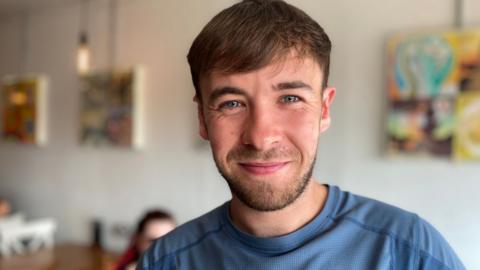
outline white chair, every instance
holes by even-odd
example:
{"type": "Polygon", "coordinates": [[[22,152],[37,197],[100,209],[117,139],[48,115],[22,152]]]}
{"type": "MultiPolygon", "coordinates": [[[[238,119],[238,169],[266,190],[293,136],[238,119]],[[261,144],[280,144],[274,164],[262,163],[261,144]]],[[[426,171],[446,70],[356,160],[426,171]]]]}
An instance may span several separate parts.
{"type": "Polygon", "coordinates": [[[15,221],[17,222],[10,221],[1,225],[0,226],[0,254],[3,256],[9,256],[13,253],[22,254],[26,251],[34,252],[42,247],[42,246],[47,247],[53,246],[54,238],[53,240],[54,233],[57,227],[55,220],[51,219],[42,219],[29,222],[25,222],[22,217],[15,221]]]}
{"type": "Polygon", "coordinates": [[[11,243],[9,238],[9,234],[5,233],[10,230],[21,227],[25,223],[25,219],[23,214],[17,213],[0,219],[0,255],[6,256],[10,255],[10,250],[13,249],[18,252],[21,252],[22,250],[21,246],[15,243],[11,243]]]}
{"type": "Polygon", "coordinates": [[[25,218],[23,214],[19,213],[15,213],[17,214],[8,215],[10,216],[0,218],[0,230],[3,228],[10,227],[19,226],[25,222],[25,218]]]}

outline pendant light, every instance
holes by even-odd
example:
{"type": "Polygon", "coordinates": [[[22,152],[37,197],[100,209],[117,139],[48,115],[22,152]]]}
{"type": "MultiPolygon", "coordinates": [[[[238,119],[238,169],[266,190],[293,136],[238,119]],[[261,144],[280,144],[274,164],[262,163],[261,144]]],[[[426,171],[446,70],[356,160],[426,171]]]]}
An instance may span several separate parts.
{"type": "Polygon", "coordinates": [[[91,60],[90,46],[89,48],[87,29],[88,23],[88,0],[83,0],[82,5],[82,10],[80,16],[80,27],[79,42],[77,52],[77,71],[80,76],[83,76],[89,73],[90,68],[91,60]]]}

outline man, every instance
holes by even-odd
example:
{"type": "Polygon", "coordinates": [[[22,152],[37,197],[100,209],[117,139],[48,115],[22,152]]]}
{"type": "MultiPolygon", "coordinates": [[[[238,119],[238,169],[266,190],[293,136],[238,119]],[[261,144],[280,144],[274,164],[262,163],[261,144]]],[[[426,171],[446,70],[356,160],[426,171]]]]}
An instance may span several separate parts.
{"type": "Polygon", "coordinates": [[[144,256],[138,269],[411,269],[464,269],[460,261],[439,233],[417,216],[389,205],[341,191],[338,187],[321,185],[311,178],[319,137],[330,125],[330,107],[335,95],[335,88],[327,86],[331,45],[328,37],[321,27],[302,11],[282,1],[251,0],[244,1],[222,11],[209,22],[195,40],[188,55],[196,96],[201,137],[210,141],[214,159],[219,171],[226,180],[232,192],[232,200],[216,209],[182,226],[155,242],[144,256]]]}

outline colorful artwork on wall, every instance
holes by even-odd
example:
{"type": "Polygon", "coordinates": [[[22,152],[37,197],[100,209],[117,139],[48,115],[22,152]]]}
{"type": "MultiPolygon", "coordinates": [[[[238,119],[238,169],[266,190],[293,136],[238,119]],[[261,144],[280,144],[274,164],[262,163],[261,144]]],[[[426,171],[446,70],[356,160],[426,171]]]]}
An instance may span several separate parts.
{"type": "Polygon", "coordinates": [[[458,122],[454,144],[455,157],[461,160],[480,160],[480,90],[475,92],[462,93],[457,100],[457,114],[458,122]]]}
{"type": "Polygon", "coordinates": [[[139,146],[140,142],[139,117],[139,95],[141,84],[141,73],[139,69],[132,69],[124,71],[114,71],[96,72],[82,77],[81,108],[80,137],[82,144],[96,146],[107,146],[128,148],[139,146]]]}
{"type": "Polygon", "coordinates": [[[458,118],[461,110],[455,107],[462,105],[458,101],[462,95],[472,92],[480,92],[480,30],[470,31],[453,31],[429,33],[415,33],[396,35],[389,40],[387,51],[387,81],[389,109],[387,118],[388,152],[393,154],[410,155],[440,156],[447,157],[460,155],[464,157],[466,152],[454,149],[459,141],[457,138],[459,125],[463,125],[458,118]]]}
{"type": "Polygon", "coordinates": [[[454,103],[452,99],[446,98],[441,99],[412,101],[400,101],[393,103],[388,118],[388,129],[390,148],[405,153],[425,154],[446,155],[451,155],[451,146],[455,123],[453,111],[454,103]]]}
{"type": "Polygon", "coordinates": [[[0,105],[2,116],[2,133],[1,135],[3,140],[23,144],[38,145],[46,143],[46,113],[45,94],[47,85],[46,84],[46,77],[35,75],[29,76],[21,76],[17,77],[11,76],[4,78],[1,88],[0,105]]]}

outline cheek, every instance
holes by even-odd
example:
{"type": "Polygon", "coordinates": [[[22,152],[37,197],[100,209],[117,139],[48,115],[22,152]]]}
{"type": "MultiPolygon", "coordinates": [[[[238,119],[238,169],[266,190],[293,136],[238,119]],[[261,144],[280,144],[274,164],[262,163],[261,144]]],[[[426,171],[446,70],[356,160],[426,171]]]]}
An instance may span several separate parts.
{"type": "Polygon", "coordinates": [[[303,152],[310,152],[314,153],[316,150],[315,145],[316,147],[319,135],[320,123],[319,114],[315,114],[307,111],[299,111],[289,115],[285,118],[286,122],[286,126],[285,131],[287,136],[293,144],[303,152]]]}
{"type": "Polygon", "coordinates": [[[209,136],[212,149],[215,155],[220,158],[228,153],[237,143],[240,137],[241,127],[240,123],[232,119],[227,119],[216,119],[209,122],[209,136]]]}

